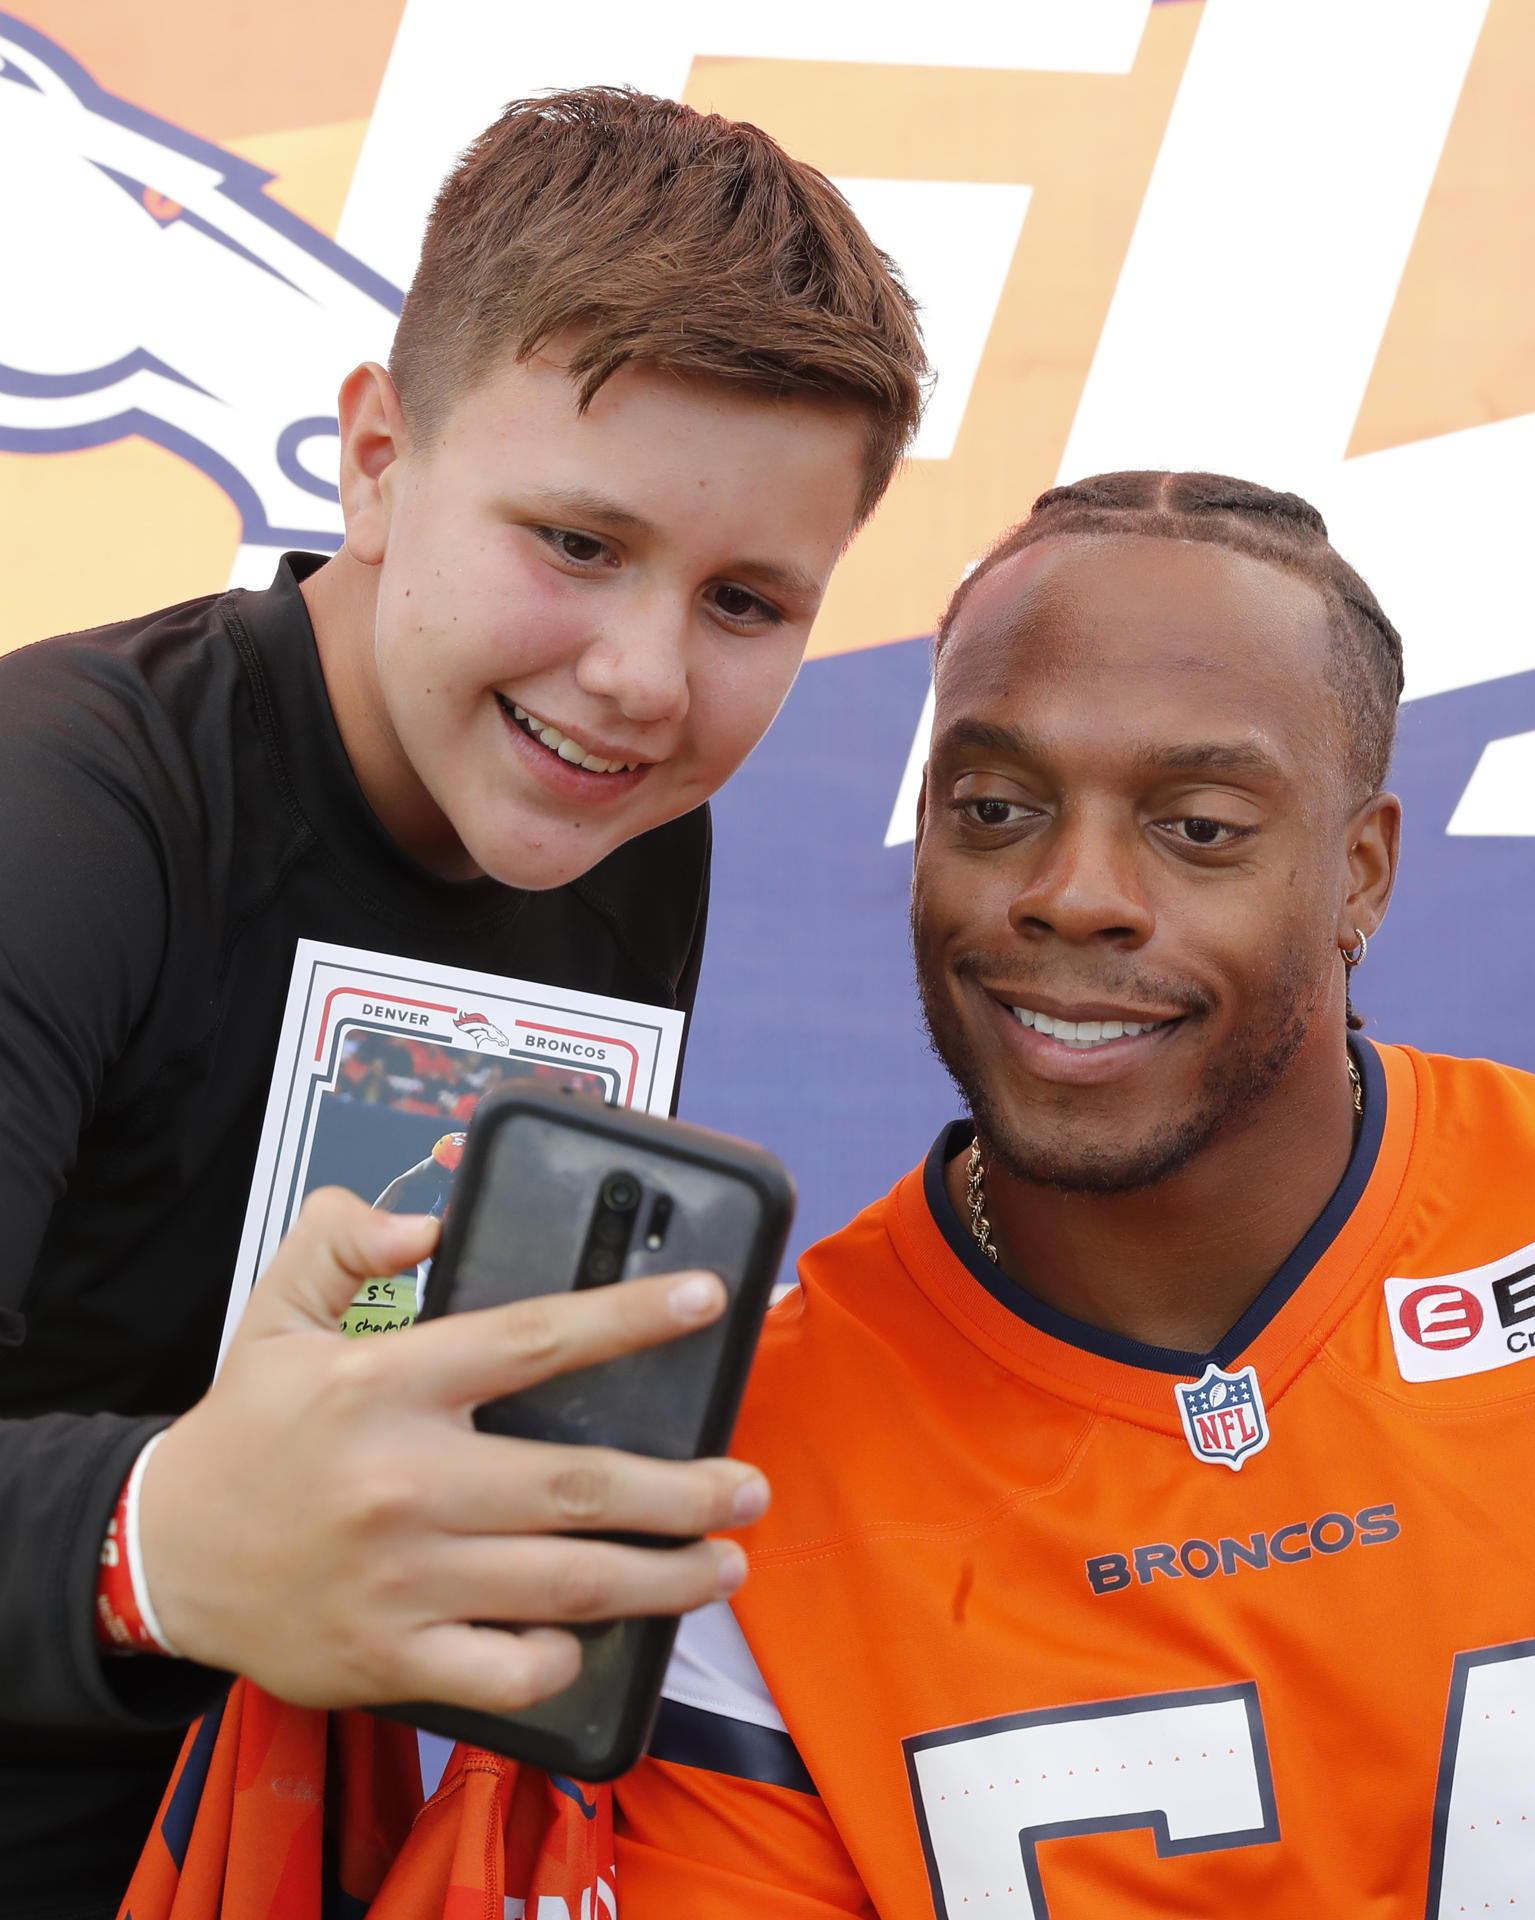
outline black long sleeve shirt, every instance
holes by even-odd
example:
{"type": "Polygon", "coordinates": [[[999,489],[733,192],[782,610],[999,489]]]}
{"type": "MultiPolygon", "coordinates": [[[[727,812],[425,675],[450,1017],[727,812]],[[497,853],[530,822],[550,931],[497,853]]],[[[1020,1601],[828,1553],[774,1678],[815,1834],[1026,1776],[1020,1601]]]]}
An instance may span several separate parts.
{"type": "Polygon", "coordinates": [[[212,1375],[296,942],[303,936],[689,1009],[700,964],[711,834],[705,808],[625,845],[578,882],[531,894],[485,879],[456,885],[431,876],[397,848],[366,804],[336,730],[299,581],[319,560],[291,555],[268,592],[231,592],[81,635],[40,643],[0,659],[0,1910],[12,1920],[113,1914],[188,1723],[227,1681],[186,1661],[101,1657],[94,1642],[93,1601],[100,1542],[128,1467],[149,1435],[200,1397],[212,1375]]]}

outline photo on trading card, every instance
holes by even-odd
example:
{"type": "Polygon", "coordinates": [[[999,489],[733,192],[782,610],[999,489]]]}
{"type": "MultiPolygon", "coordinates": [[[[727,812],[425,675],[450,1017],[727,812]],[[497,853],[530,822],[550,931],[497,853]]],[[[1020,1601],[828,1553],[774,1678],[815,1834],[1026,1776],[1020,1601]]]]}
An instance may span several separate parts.
{"type": "MultiPolygon", "coordinates": [[[[470,1121],[484,1098],[526,1081],[610,1099],[612,1076],[424,1040],[405,1033],[353,1025],[341,1032],[336,1082],[316,1098],[301,1198],[319,1187],[339,1184],[381,1209],[445,1218],[470,1121]]],[[[430,1260],[406,1272],[368,1281],[342,1323],[353,1334],[391,1331],[411,1325],[420,1309],[430,1260]]]]}
{"type": "MultiPolygon", "coordinates": [[[[219,1352],[221,1362],[255,1283],[293,1223],[306,1196],[320,1186],[342,1185],[373,1206],[443,1215],[467,1128],[481,1101],[504,1087],[529,1080],[595,1095],[618,1107],[665,1115],[670,1109],[681,1051],[684,1015],[673,1009],[319,942],[299,941],[219,1352]]],[[[415,1321],[426,1268],[368,1280],[345,1324],[354,1333],[399,1330],[415,1321]]]]}

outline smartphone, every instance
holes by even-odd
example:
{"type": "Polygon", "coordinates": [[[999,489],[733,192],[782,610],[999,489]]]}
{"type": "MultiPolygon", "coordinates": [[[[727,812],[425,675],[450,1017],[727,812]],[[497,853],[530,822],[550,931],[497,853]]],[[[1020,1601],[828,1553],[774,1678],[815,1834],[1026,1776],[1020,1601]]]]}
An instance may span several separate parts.
{"type": "MultiPolygon", "coordinates": [[[[594,1444],[678,1460],[726,1452],[793,1216],[795,1188],[784,1166],[763,1149],[689,1125],[611,1108],[591,1095],[538,1089],[494,1095],[481,1105],[472,1123],[424,1300],[422,1319],[682,1269],[710,1269],[723,1279],[730,1299],[719,1321],[664,1345],[562,1375],[479,1407],[475,1425],[488,1432],[569,1444],[594,1444]]],[[[417,1702],[384,1710],[420,1727],[586,1781],[610,1780],[637,1763],[648,1741],[677,1625],[675,1618],[644,1618],[576,1626],[584,1654],[578,1679],[560,1695],[510,1716],[417,1702]]],[[[646,1537],[640,1544],[674,1547],[681,1541],[646,1537]]]]}

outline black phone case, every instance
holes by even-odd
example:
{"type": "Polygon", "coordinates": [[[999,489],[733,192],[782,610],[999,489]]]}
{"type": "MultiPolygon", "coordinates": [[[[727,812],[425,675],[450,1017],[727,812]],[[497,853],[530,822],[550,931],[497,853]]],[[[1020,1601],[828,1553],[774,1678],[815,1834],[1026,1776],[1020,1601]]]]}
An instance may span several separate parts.
{"type": "MultiPolygon", "coordinates": [[[[700,1267],[719,1273],[730,1294],[725,1314],[714,1325],[657,1348],[555,1378],[477,1409],[478,1427],[525,1438],[603,1445],[680,1460],[726,1451],[794,1212],[794,1183],[779,1161],[761,1148],[682,1123],[616,1110],[589,1095],[519,1089],[485,1100],[472,1123],[423,1307],[422,1319],[572,1289],[605,1180],[621,1171],[643,1188],[622,1278],[700,1267]],[[662,1193],[672,1205],[661,1247],[644,1246],[646,1219],[662,1193]]],[[[645,1751],[678,1623],[673,1617],[584,1624],[582,1673],[564,1693],[516,1714],[502,1716],[425,1702],[379,1709],[393,1718],[585,1781],[608,1781],[631,1768],[645,1751]]],[[[644,1544],[677,1546],[669,1537],[644,1544]]]]}

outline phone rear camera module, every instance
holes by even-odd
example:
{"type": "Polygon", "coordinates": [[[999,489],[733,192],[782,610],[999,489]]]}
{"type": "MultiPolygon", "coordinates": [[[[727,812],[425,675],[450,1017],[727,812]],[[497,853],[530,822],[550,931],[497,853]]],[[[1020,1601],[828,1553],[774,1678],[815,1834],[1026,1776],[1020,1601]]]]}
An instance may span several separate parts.
{"type": "Polygon", "coordinates": [[[609,1285],[620,1277],[631,1243],[644,1190],[640,1179],[626,1171],[616,1170],[603,1177],[578,1267],[576,1285],[578,1289],[609,1285]]]}
{"type": "Polygon", "coordinates": [[[600,1197],[602,1206],[618,1214],[631,1213],[637,1209],[640,1197],[640,1185],[634,1177],[624,1172],[618,1172],[608,1175],[603,1184],[600,1197]]]}

